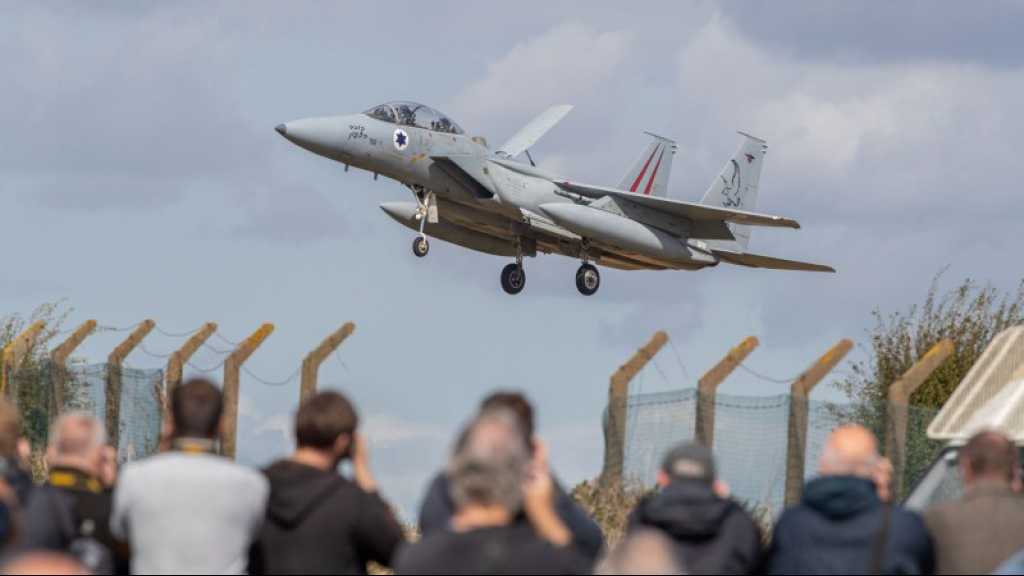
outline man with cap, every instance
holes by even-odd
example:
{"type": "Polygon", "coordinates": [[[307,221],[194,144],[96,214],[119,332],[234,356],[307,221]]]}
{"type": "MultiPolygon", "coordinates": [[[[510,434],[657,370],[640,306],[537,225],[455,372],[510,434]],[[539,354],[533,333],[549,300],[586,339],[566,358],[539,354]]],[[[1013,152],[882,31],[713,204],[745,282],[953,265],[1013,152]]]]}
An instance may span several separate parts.
{"type": "Polygon", "coordinates": [[[657,475],[658,490],[641,501],[630,516],[629,531],[650,527],[662,531],[674,542],[682,564],[693,574],[750,574],[758,569],[762,555],[761,533],[757,525],[741,506],[729,498],[727,486],[716,478],[715,465],[711,452],[703,446],[695,443],[685,443],[675,447],[668,452],[657,475]]]}

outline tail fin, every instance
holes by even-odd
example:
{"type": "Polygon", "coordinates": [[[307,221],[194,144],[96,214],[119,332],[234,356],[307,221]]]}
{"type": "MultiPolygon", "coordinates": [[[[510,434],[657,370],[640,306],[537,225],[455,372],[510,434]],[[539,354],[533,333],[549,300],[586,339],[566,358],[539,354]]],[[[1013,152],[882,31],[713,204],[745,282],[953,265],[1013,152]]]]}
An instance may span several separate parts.
{"type": "Polygon", "coordinates": [[[644,132],[653,138],[631,169],[626,174],[617,188],[641,194],[663,197],[667,196],[667,190],[671,169],[672,161],[677,148],[676,143],[669,139],[651,133],[644,132]]]}
{"type": "MultiPolygon", "coordinates": [[[[755,211],[757,204],[758,188],[759,180],[767,147],[765,140],[740,132],[743,140],[739,149],[725,165],[719,175],[712,183],[701,200],[703,204],[747,211],[755,211]]],[[[740,250],[745,251],[749,243],[750,235],[750,226],[729,224],[740,250]]]]}

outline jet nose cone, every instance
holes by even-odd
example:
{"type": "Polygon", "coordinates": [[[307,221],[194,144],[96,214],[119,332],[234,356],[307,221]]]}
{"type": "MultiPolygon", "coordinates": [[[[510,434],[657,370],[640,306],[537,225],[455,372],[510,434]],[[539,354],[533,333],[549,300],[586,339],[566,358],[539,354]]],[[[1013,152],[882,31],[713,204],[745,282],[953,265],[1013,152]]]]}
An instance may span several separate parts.
{"type": "Polygon", "coordinates": [[[287,125],[283,123],[276,125],[275,129],[280,135],[285,136],[287,135],[287,125]]]}

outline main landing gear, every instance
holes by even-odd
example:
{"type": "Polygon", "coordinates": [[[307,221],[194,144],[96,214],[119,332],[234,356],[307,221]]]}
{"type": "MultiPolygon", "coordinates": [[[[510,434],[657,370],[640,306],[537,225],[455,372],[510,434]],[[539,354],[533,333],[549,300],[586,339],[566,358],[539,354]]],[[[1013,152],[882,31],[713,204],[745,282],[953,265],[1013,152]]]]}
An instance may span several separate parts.
{"type": "Polygon", "coordinates": [[[521,242],[517,238],[516,245],[517,253],[515,262],[507,265],[503,269],[500,276],[501,284],[504,291],[511,295],[519,294],[524,289],[526,281],[525,269],[523,265],[523,258],[521,242]]]}
{"type": "Polygon", "coordinates": [[[596,267],[588,263],[584,262],[577,271],[576,276],[576,285],[579,292],[586,296],[590,296],[596,293],[600,286],[600,273],[596,267]]]}
{"type": "Polygon", "coordinates": [[[414,255],[421,258],[426,256],[429,251],[429,243],[425,234],[415,238],[412,244],[412,248],[414,255]]]}

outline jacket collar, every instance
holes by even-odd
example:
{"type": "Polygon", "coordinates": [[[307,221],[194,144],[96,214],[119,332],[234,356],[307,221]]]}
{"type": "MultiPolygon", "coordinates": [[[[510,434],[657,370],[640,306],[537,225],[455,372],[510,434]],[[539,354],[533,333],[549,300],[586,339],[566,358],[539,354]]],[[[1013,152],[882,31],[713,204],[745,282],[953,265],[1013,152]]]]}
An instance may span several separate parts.
{"type": "Polygon", "coordinates": [[[48,482],[52,487],[91,492],[92,493],[101,493],[104,489],[102,483],[97,479],[87,474],[80,470],[68,467],[55,467],[50,470],[48,477],[48,482]]]}

